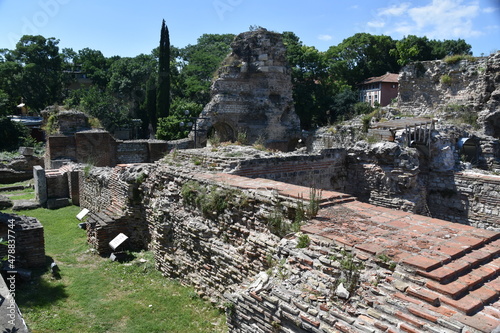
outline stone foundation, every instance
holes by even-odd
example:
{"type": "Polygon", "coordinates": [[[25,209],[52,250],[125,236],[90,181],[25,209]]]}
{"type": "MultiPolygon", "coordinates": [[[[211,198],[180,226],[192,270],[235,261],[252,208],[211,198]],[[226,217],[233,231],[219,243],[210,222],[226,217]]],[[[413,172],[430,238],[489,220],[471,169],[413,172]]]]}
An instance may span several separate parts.
{"type": "Polygon", "coordinates": [[[157,164],[146,170],[143,165],[126,166],[92,171],[83,181],[81,197],[87,207],[100,206],[104,210],[94,214],[104,217],[99,222],[95,216],[87,220],[89,242],[100,251],[105,252],[114,233],[123,232],[141,239],[154,253],[157,267],[165,275],[195,286],[201,296],[226,307],[230,332],[420,332],[492,332],[500,323],[500,309],[498,301],[500,233],[358,202],[344,193],[322,191],[321,208],[316,218],[301,227],[302,233],[307,234],[310,241],[303,249],[297,247],[303,235],[276,229],[276,220],[288,226],[294,219],[301,201],[307,206],[310,194],[310,188],[259,178],[252,179],[236,175],[217,173],[200,173],[164,164],[157,164]],[[122,213],[113,215],[109,206],[119,207],[122,213]],[[134,211],[142,213],[142,218],[134,217],[134,211]],[[147,178],[137,176],[147,171],[147,178]],[[346,290],[339,287],[341,281],[346,290]]]}
{"type": "MultiPolygon", "coordinates": [[[[0,213],[0,238],[15,245],[15,264],[13,268],[8,270],[15,270],[15,268],[38,268],[45,267],[46,263],[44,244],[44,234],[43,227],[38,220],[32,217],[21,216],[9,214],[0,213]]],[[[8,256],[8,246],[0,245],[0,257],[8,256]]]]}

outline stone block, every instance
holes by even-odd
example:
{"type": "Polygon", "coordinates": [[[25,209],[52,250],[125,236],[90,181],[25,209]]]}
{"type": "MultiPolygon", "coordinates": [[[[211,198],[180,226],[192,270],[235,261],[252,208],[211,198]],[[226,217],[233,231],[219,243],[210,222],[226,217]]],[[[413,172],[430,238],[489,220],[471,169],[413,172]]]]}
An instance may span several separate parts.
{"type": "Polygon", "coordinates": [[[28,210],[40,208],[41,207],[40,203],[34,200],[15,200],[12,209],[14,211],[28,210]]]}
{"type": "Polygon", "coordinates": [[[47,185],[45,171],[41,166],[34,166],[33,169],[33,173],[35,188],[35,195],[36,199],[42,207],[45,207],[47,200],[48,195],[47,192],[47,185]]]}
{"type": "Polygon", "coordinates": [[[13,202],[7,197],[3,195],[0,195],[0,209],[5,209],[9,208],[13,206],[13,202]]]}
{"type": "Polygon", "coordinates": [[[47,200],[47,208],[50,209],[56,209],[68,206],[70,205],[70,201],[69,198],[53,198],[47,200]]]}

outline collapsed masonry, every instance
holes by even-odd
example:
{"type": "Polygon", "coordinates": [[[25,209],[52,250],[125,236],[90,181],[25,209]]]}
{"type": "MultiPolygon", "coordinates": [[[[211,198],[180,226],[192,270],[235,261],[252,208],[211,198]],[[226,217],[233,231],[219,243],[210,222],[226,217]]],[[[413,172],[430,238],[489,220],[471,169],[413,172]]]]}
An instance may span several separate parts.
{"type": "MultiPolygon", "coordinates": [[[[368,156],[359,160],[341,150],[325,151],[321,154],[273,154],[222,147],[218,152],[202,150],[172,152],[163,162],[154,164],[120,165],[114,168],[94,168],[86,175],[81,173],[80,205],[91,210],[86,223],[89,243],[102,254],[109,254],[109,241],[121,232],[132,238],[129,247],[136,249],[149,248],[154,252],[157,268],[166,275],[194,285],[200,294],[218,304],[228,303],[228,322],[231,332],[358,332],[426,331],[435,332],[491,332],[500,324],[499,277],[500,233],[358,202],[354,196],[330,190],[323,190],[321,208],[317,217],[300,228],[311,237],[311,244],[302,250],[296,247],[301,236],[286,229],[299,213],[301,200],[307,206],[311,193],[308,184],[292,185],[305,179],[330,188],[341,186],[348,189],[354,176],[362,183],[414,187],[411,174],[394,173],[372,156],[371,163],[366,163],[368,156]],[[372,171],[376,174],[372,180],[361,181],[363,176],[371,177],[372,171]]],[[[499,176],[475,177],[464,173],[456,176],[464,190],[471,188],[486,190],[468,194],[474,203],[484,201],[500,183],[499,176]]],[[[372,153],[380,159],[405,160],[404,156],[379,147],[372,153]]],[[[480,214],[490,217],[488,227],[496,229],[500,221],[499,212],[486,209],[480,214]]],[[[443,193],[435,192],[444,204],[448,198],[443,187],[443,193]]],[[[412,161],[409,155],[400,167],[412,161]]]]}
{"type": "Polygon", "coordinates": [[[280,34],[268,31],[264,28],[239,34],[231,44],[232,52],[228,55],[219,69],[211,89],[212,98],[200,115],[197,126],[197,141],[196,146],[204,146],[208,137],[215,135],[219,137],[221,141],[235,141],[243,139],[251,144],[258,141],[267,147],[284,151],[289,151],[294,149],[300,136],[300,121],[295,112],[292,91],[291,71],[286,60],[286,50],[280,34]]]}
{"type": "Polygon", "coordinates": [[[15,244],[15,253],[9,257],[9,245],[0,245],[0,258],[8,257],[11,271],[15,271],[22,268],[27,269],[39,268],[44,267],[46,263],[44,241],[44,230],[42,225],[36,218],[16,215],[12,214],[0,213],[0,238],[8,242],[8,244],[15,244]]]}
{"type": "MultiPolygon", "coordinates": [[[[213,298],[214,303],[230,302],[228,309],[228,324],[232,332],[357,332],[429,331],[434,332],[492,332],[500,323],[499,254],[500,180],[498,176],[454,171],[459,152],[455,137],[435,131],[428,136],[432,143],[430,160],[413,148],[404,147],[395,143],[359,144],[349,149],[326,150],[311,154],[302,153],[275,155],[269,153],[221,147],[209,150],[174,151],[163,163],[128,165],[77,171],[80,204],[91,211],[86,223],[89,243],[102,254],[110,252],[109,241],[122,232],[130,237],[129,246],[134,249],[150,248],[154,251],[157,267],[166,275],[195,285],[202,295],[213,298]],[[289,225],[298,214],[301,200],[307,201],[311,184],[323,188],[323,204],[317,217],[300,229],[311,236],[312,243],[303,250],[296,247],[301,237],[277,227],[289,225]],[[440,219],[463,223],[454,224],[440,219]]],[[[214,118],[213,129],[223,136],[237,135],[238,127],[225,126],[223,118],[214,118]]],[[[499,151],[492,148],[491,157],[497,160],[499,151]]]]}

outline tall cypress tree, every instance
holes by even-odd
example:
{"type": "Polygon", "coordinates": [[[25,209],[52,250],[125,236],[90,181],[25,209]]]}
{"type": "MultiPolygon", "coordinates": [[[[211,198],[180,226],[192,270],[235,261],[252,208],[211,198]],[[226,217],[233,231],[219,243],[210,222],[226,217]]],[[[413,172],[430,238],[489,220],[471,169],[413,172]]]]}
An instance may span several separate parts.
{"type": "Polygon", "coordinates": [[[170,47],[169,32],[164,19],[162,25],[160,38],[159,55],[159,68],[158,85],[156,105],[156,113],[158,118],[163,117],[168,117],[170,109],[170,47]]]}

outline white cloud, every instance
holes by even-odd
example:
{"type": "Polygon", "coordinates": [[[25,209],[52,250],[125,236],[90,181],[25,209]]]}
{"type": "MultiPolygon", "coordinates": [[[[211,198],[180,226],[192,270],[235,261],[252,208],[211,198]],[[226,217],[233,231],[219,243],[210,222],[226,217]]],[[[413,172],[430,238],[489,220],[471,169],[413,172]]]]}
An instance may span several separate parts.
{"type": "Polygon", "coordinates": [[[368,27],[373,28],[383,28],[385,26],[385,22],[381,20],[375,20],[373,21],[367,22],[368,27]]]}
{"type": "Polygon", "coordinates": [[[415,25],[416,30],[431,38],[461,38],[474,36],[481,33],[473,29],[472,19],[478,15],[480,10],[479,1],[475,0],[464,5],[462,0],[455,1],[451,0],[433,0],[430,4],[426,6],[410,8],[408,12],[409,15],[415,25]]]}
{"type": "Polygon", "coordinates": [[[410,3],[406,2],[405,2],[398,5],[394,5],[386,8],[379,9],[378,15],[381,16],[400,16],[404,14],[408,9],[411,5],[410,3]]]}
{"type": "Polygon", "coordinates": [[[321,35],[320,35],[316,38],[320,39],[318,40],[329,41],[333,39],[333,36],[324,34],[323,34],[321,35]]]}
{"type": "Polygon", "coordinates": [[[481,12],[489,14],[490,13],[496,12],[498,9],[499,8],[492,7],[488,7],[481,10],[483,11],[481,12]]]}
{"type": "Polygon", "coordinates": [[[426,36],[432,39],[450,39],[474,37],[484,33],[474,28],[473,21],[481,12],[479,4],[479,0],[430,0],[427,5],[415,6],[407,2],[385,8],[382,8],[377,11],[376,18],[366,24],[369,29],[377,28],[379,29],[383,28],[383,34],[397,34],[404,36],[411,34],[421,36],[426,36]]]}

